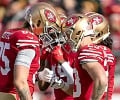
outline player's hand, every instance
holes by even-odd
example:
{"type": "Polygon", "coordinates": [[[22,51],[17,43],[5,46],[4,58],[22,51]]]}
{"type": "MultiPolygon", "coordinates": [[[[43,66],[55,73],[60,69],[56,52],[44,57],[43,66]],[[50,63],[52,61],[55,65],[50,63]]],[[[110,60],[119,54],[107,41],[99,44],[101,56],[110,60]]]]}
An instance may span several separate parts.
{"type": "Polygon", "coordinates": [[[47,48],[43,48],[41,54],[40,59],[45,60],[47,57],[49,53],[49,49],[47,48]]]}
{"type": "Polygon", "coordinates": [[[52,78],[50,86],[54,88],[55,89],[62,89],[64,86],[64,81],[63,80],[56,76],[52,78]]]}
{"type": "Polygon", "coordinates": [[[63,53],[61,47],[59,46],[55,46],[53,50],[52,51],[52,55],[56,61],[60,62],[58,63],[63,63],[64,61],[63,53]]]}
{"type": "Polygon", "coordinates": [[[52,78],[54,75],[53,71],[49,70],[48,68],[44,68],[44,70],[40,72],[38,72],[38,77],[41,81],[42,80],[46,82],[50,82],[52,78]]]}

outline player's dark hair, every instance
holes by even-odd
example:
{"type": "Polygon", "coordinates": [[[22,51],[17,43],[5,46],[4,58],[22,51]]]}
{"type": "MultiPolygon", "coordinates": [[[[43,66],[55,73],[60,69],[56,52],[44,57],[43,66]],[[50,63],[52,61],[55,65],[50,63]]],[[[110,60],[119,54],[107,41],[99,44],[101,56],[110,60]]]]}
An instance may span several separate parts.
{"type": "Polygon", "coordinates": [[[23,27],[25,28],[29,28],[30,26],[30,24],[26,21],[25,20],[23,27]]]}
{"type": "Polygon", "coordinates": [[[32,30],[30,25],[26,20],[23,25],[23,28],[27,28],[28,29],[32,32],[32,30]]]}
{"type": "Polygon", "coordinates": [[[100,44],[105,46],[111,49],[112,51],[112,45],[113,41],[111,37],[109,35],[109,37],[105,39],[105,40],[100,43],[100,44]]]}

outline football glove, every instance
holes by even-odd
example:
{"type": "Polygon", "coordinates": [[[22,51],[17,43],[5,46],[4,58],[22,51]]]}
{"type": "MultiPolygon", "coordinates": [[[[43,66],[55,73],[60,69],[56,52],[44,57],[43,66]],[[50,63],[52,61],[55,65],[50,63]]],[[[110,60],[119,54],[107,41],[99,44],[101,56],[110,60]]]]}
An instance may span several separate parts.
{"type": "Polygon", "coordinates": [[[55,46],[53,50],[52,51],[52,55],[54,58],[54,59],[60,63],[62,62],[60,61],[64,61],[63,53],[61,47],[59,46],[55,46]]]}
{"type": "Polygon", "coordinates": [[[54,89],[58,89],[67,90],[69,87],[69,85],[61,79],[58,77],[56,76],[52,78],[50,86],[54,88],[54,89]]]}
{"type": "Polygon", "coordinates": [[[53,71],[49,70],[48,68],[44,68],[44,70],[39,72],[38,71],[38,76],[39,80],[42,80],[46,82],[50,82],[52,78],[54,75],[53,71]]]}

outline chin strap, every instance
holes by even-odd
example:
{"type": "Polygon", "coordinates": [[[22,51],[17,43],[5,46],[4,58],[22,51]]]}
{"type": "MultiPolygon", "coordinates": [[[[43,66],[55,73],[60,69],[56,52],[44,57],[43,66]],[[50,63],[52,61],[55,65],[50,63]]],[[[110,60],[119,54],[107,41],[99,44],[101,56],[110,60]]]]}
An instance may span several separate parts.
{"type": "Polygon", "coordinates": [[[108,32],[108,33],[97,39],[98,40],[93,41],[94,44],[95,42],[95,44],[99,42],[97,41],[104,40],[110,35],[110,32],[108,32]]]}
{"type": "Polygon", "coordinates": [[[103,40],[105,40],[110,34],[110,32],[106,33],[108,34],[103,35],[103,40]]]}
{"type": "Polygon", "coordinates": [[[29,23],[31,27],[31,28],[33,31],[33,27],[32,23],[33,25],[32,20],[32,15],[30,13],[30,19],[29,23]]]}

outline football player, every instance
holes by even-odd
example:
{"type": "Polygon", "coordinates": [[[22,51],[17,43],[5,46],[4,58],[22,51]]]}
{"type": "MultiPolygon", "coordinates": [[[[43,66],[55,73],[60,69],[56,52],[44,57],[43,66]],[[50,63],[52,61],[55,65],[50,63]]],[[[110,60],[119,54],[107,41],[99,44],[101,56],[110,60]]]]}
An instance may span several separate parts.
{"type": "MultiPolygon", "coordinates": [[[[50,77],[44,77],[44,74],[47,74],[47,72],[52,72],[50,71],[51,67],[47,66],[44,65],[44,60],[46,63],[46,57],[44,57],[49,55],[46,55],[50,52],[46,51],[48,52],[46,53],[45,54],[46,50],[45,48],[48,46],[50,46],[52,49],[52,45],[49,45],[53,43],[54,45],[56,40],[57,41],[58,41],[58,37],[54,33],[58,32],[58,34],[60,34],[59,32],[61,28],[61,24],[60,19],[56,11],[52,6],[53,5],[48,4],[50,5],[43,3],[45,4],[41,7],[39,8],[41,9],[37,8],[39,9],[39,13],[42,19],[41,23],[44,25],[44,29],[41,31],[43,31],[39,37],[41,46],[40,51],[41,49],[40,64],[41,66],[38,72],[38,73],[41,72],[39,73],[44,73],[40,80],[37,77],[37,81],[36,81],[38,84],[40,91],[40,93],[46,94],[47,92],[47,90],[46,90],[49,86],[50,84],[49,83],[44,81],[46,79],[50,77]],[[48,35],[51,34],[51,36],[48,35]],[[53,40],[56,39],[55,41],[53,40]]],[[[50,94],[52,97],[53,91],[50,87],[49,90],[52,93],[50,94]]]]}
{"type": "MultiPolygon", "coordinates": [[[[42,81],[40,86],[40,83],[39,86],[42,90],[45,90],[49,85],[54,88],[55,89],[54,91],[56,100],[73,100],[73,96],[70,96],[69,93],[67,95],[64,91],[68,90],[69,89],[69,85],[73,84],[73,70],[70,66],[73,62],[72,56],[74,56],[75,55],[71,52],[67,52],[71,50],[70,49],[68,45],[63,43],[65,43],[65,39],[62,33],[61,34],[61,30],[57,30],[57,31],[46,32],[49,33],[45,35],[44,33],[40,35],[40,40],[41,38],[43,48],[41,58],[41,60],[44,60],[40,63],[42,64],[41,67],[44,66],[49,66],[49,70],[48,68],[44,68],[44,70],[38,73],[38,75],[39,79],[44,81],[48,83],[45,84],[49,83],[50,84],[45,86],[42,81]],[[61,58],[57,55],[54,54],[61,51],[62,49],[64,56],[65,57],[61,58]],[[48,37],[51,38],[51,41],[45,41],[48,40],[44,38],[48,37]],[[56,59],[62,60],[59,63],[57,60],[56,59]],[[68,50],[63,49],[63,47],[62,46],[67,49],[68,50]],[[65,44],[63,45],[60,44],[65,44]],[[60,95],[61,94],[63,95],[60,95]]],[[[62,23],[66,18],[65,16],[57,15],[60,16],[59,19],[61,21],[61,25],[62,23]]],[[[68,91],[72,93],[74,91],[68,91]]]]}
{"type": "MultiPolygon", "coordinates": [[[[110,29],[105,26],[107,25],[106,21],[102,22],[104,23],[100,23],[98,22],[102,19],[100,18],[104,19],[105,18],[101,15],[97,13],[93,12],[88,12],[90,13],[86,13],[86,14],[89,18],[93,25],[93,28],[96,34],[96,36],[99,34],[102,36],[98,37],[97,37],[95,41],[94,42],[94,43],[99,45],[103,45],[107,47],[107,49],[105,49],[105,51],[108,57],[107,62],[108,66],[107,67],[107,71],[106,73],[108,77],[108,85],[104,94],[102,98],[102,100],[104,100],[106,98],[107,100],[111,100],[112,98],[113,89],[114,85],[114,78],[115,66],[116,62],[114,61],[113,63],[112,60],[109,58],[112,57],[111,54],[112,56],[111,52],[108,51],[111,51],[112,47],[112,40],[110,36],[107,36],[111,33],[108,32],[108,34],[104,34],[102,35],[100,27],[105,28],[106,28],[108,29],[104,29],[103,31],[107,31],[110,29]],[[99,38],[104,36],[106,38],[101,40],[101,38],[99,38]]],[[[111,58],[114,59],[116,58],[111,58]]]]}
{"type": "MultiPolygon", "coordinates": [[[[106,86],[108,85],[109,88],[108,81],[108,77],[106,73],[108,73],[108,71],[110,68],[115,66],[115,59],[110,49],[105,46],[101,45],[95,45],[106,39],[109,35],[109,28],[108,24],[106,20],[102,15],[98,15],[95,19],[91,20],[86,16],[84,14],[83,16],[76,14],[78,15],[74,15],[70,16],[63,26],[63,31],[69,35],[69,40],[74,43],[70,43],[71,47],[73,47],[73,51],[77,51],[75,52],[77,53],[74,62],[74,94],[75,100],[90,100],[90,98],[93,100],[100,100],[102,97],[105,91],[106,86]],[[95,23],[96,27],[94,25],[95,23]],[[93,28],[94,30],[94,31],[92,30],[93,28]]],[[[114,68],[112,68],[112,78],[113,76],[114,68]]],[[[109,97],[112,94],[109,94],[108,99],[109,97]]],[[[113,77],[111,80],[113,81],[113,77]]],[[[110,84],[110,88],[112,88],[111,86],[110,84]]],[[[112,91],[108,92],[111,93],[111,92],[112,91]]]]}
{"type": "Polygon", "coordinates": [[[40,64],[40,53],[39,38],[38,38],[41,33],[45,32],[47,27],[49,24],[48,22],[55,24],[57,24],[53,22],[57,22],[57,19],[54,19],[54,16],[51,15],[54,14],[50,11],[53,9],[49,4],[42,2],[34,5],[29,8],[26,13],[24,26],[22,28],[12,29],[6,30],[2,35],[0,42],[0,86],[0,99],[3,100],[14,100],[14,99],[18,100],[19,98],[22,100],[32,100],[32,96],[34,89],[34,75],[39,68],[40,67],[39,62],[40,64]],[[12,99],[8,98],[13,95],[12,99]],[[10,93],[11,95],[7,97],[10,93]],[[48,19],[49,21],[47,22],[48,19]],[[6,94],[7,92],[7,96],[6,94]]]}

